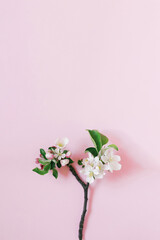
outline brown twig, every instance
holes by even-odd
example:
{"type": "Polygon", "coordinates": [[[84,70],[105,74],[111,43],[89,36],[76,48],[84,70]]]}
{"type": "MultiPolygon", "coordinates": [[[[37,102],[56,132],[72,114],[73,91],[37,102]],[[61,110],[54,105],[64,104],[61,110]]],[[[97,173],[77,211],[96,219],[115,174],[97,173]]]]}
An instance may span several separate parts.
{"type": "Polygon", "coordinates": [[[89,183],[87,183],[87,184],[83,182],[72,165],[70,165],[68,166],[71,172],[75,177],[79,183],[80,183],[84,190],[84,200],[83,211],[81,217],[81,219],[79,225],[79,240],[82,240],[83,234],[83,228],[85,217],[87,210],[88,194],[89,183]]]}

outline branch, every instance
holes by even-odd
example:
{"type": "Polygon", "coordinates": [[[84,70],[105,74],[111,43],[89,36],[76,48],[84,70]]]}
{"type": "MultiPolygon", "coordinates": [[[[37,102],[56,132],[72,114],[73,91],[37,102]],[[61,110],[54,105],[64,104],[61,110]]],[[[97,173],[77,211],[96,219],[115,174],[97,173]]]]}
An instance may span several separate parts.
{"type": "Polygon", "coordinates": [[[79,225],[79,240],[82,240],[83,232],[83,228],[85,217],[87,210],[88,195],[88,191],[89,183],[87,183],[86,187],[84,189],[84,203],[82,215],[81,214],[81,219],[79,225]]]}
{"type": "Polygon", "coordinates": [[[82,186],[85,190],[86,187],[88,185],[84,183],[81,179],[72,165],[70,165],[68,166],[70,170],[77,180],[82,186]]]}
{"type": "Polygon", "coordinates": [[[81,219],[79,225],[79,240],[82,240],[83,232],[83,228],[85,217],[87,210],[88,194],[89,183],[87,183],[87,184],[83,182],[72,165],[68,165],[68,166],[70,170],[77,180],[81,185],[83,187],[84,191],[84,200],[83,211],[81,217],[81,219]]]}

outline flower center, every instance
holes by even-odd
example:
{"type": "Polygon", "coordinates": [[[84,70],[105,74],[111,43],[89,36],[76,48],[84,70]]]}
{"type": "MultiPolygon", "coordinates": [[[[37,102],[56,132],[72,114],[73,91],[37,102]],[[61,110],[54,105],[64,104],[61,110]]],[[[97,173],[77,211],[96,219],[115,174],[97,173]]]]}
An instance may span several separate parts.
{"type": "Polygon", "coordinates": [[[90,172],[89,175],[89,177],[93,177],[93,172],[90,172]]]}

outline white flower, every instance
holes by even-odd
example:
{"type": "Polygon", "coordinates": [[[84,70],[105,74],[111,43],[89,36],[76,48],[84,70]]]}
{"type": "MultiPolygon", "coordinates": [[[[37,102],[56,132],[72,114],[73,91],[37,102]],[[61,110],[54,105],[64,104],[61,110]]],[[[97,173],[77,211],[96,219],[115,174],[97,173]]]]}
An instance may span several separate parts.
{"type": "Polygon", "coordinates": [[[88,158],[84,158],[82,163],[84,164],[82,165],[88,165],[89,163],[89,162],[88,158]]]}
{"type": "Polygon", "coordinates": [[[94,160],[94,156],[90,153],[88,153],[88,158],[84,158],[83,161],[83,165],[93,164],[94,160]]]}
{"type": "Polygon", "coordinates": [[[94,177],[94,171],[93,167],[89,166],[91,165],[86,165],[85,168],[83,168],[80,172],[84,174],[86,177],[86,181],[90,183],[90,184],[94,182],[95,178],[94,177]]]}
{"type": "Polygon", "coordinates": [[[60,148],[64,148],[68,143],[69,141],[69,139],[65,137],[66,138],[58,138],[56,141],[56,146],[60,148]]]}
{"type": "Polygon", "coordinates": [[[105,175],[104,171],[105,169],[104,165],[100,160],[98,156],[97,157],[93,157],[90,153],[88,158],[83,159],[83,163],[84,167],[81,171],[81,173],[83,173],[86,177],[86,181],[90,183],[90,184],[93,183],[96,178],[103,178],[104,174],[105,175]]]}
{"type": "Polygon", "coordinates": [[[105,164],[105,170],[107,170],[111,172],[113,172],[113,170],[120,170],[121,168],[121,164],[119,162],[121,159],[119,155],[114,155],[114,152],[112,148],[107,148],[109,149],[103,149],[103,156],[102,154],[101,159],[105,164]]]}
{"type": "Polygon", "coordinates": [[[69,159],[65,159],[60,161],[62,166],[64,166],[68,164],[69,163],[69,159]]]}
{"type": "Polygon", "coordinates": [[[63,159],[67,156],[62,152],[64,151],[60,148],[56,148],[54,151],[54,157],[58,159],[59,160],[63,159]]]}
{"type": "Polygon", "coordinates": [[[94,174],[95,172],[95,178],[103,179],[101,178],[103,178],[105,174],[104,169],[105,171],[105,165],[100,161],[99,161],[96,166],[95,169],[94,174]]]}
{"type": "Polygon", "coordinates": [[[113,170],[119,170],[121,169],[121,165],[119,162],[121,159],[119,155],[115,155],[113,149],[114,148],[102,148],[98,156],[94,157],[90,152],[88,157],[83,159],[82,164],[83,164],[83,168],[80,172],[84,174],[86,177],[86,181],[90,183],[90,184],[94,182],[95,179],[101,179],[103,178],[105,174],[105,170],[107,170],[111,172],[113,172],[113,170]]]}

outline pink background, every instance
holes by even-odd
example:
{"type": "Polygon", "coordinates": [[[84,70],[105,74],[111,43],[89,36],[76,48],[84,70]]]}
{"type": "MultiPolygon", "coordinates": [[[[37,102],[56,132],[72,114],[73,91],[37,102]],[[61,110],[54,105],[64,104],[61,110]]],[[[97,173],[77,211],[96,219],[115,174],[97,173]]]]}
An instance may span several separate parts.
{"type": "Polygon", "coordinates": [[[86,147],[91,146],[91,141],[85,128],[98,129],[107,135],[111,141],[119,146],[123,167],[121,172],[108,173],[106,177],[92,185],[90,191],[89,214],[86,221],[85,240],[160,240],[160,108],[160,4],[160,0],[137,0],[131,1],[121,0],[94,0],[90,1],[62,0],[7,0],[1,1],[0,12],[0,75],[1,91],[0,95],[1,117],[0,131],[1,135],[1,158],[0,184],[1,188],[0,207],[0,240],[7,240],[54,240],[77,240],[77,231],[83,203],[83,192],[81,187],[65,167],[61,170],[57,181],[49,174],[45,176],[40,176],[31,171],[35,166],[34,160],[38,155],[40,146],[45,148],[54,144],[55,138],[66,136],[70,139],[69,147],[75,160],[83,156],[83,152],[86,147]]]}

